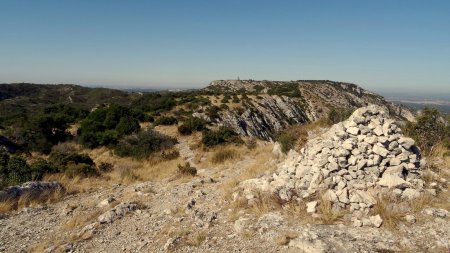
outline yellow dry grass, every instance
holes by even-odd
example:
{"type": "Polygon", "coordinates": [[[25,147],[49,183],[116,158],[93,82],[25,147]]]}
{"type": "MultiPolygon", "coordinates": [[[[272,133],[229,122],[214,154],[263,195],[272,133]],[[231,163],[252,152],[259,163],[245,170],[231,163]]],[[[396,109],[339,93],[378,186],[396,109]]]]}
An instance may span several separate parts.
{"type": "Polygon", "coordinates": [[[295,202],[293,201],[288,203],[284,206],[283,211],[286,215],[290,221],[295,223],[298,222],[302,224],[311,224],[316,223],[314,219],[311,215],[306,212],[306,204],[303,202],[295,202]]]}
{"type": "Polygon", "coordinates": [[[15,199],[10,199],[0,202],[0,213],[7,213],[12,211],[21,209],[27,207],[36,207],[45,204],[49,204],[54,203],[60,200],[64,196],[65,192],[64,190],[57,190],[55,191],[45,191],[38,195],[33,195],[29,193],[22,194],[19,198],[15,199]]]}
{"type": "Polygon", "coordinates": [[[190,246],[197,247],[198,247],[206,240],[207,236],[207,232],[205,231],[199,231],[192,234],[188,236],[190,237],[186,238],[186,244],[190,246]]]}
{"type": "Polygon", "coordinates": [[[17,201],[9,199],[1,202],[0,203],[0,214],[8,213],[9,212],[17,209],[17,201]]]}
{"type": "Polygon", "coordinates": [[[220,149],[216,151],[212,154],[211,162],[214,164],[221,164],[228,161],[232,161],[237,159],[239,158],[239,154],[235,151],[237,150],[231,149],[226,148],[224,149],[220,149]]]}
{"type": "Polygon", "coordinates": [[[430,194],[422,193],[419,198],[413,199],[408,201],[409,206],[411,211],[415,213],[417,213],[421,212],[424,208],[428,207],[433,206],[437,203],[436,200],[437,200],[436,197],[430,195],[430,194]]]}
{"type": "Polygon", "coordinates": [[[319,214],[318,218],[318,222],[321,224],[334,224],[339,221],[341,221],[343,216],[344,216],[344,212],[342,211],[337,211],[332,209],[332,203],[328,200],[322,196],[318,207],[318,214],[319,214]]]}
{"type": "Polygon", "coordinates": [[[386,196],[382,196],[377,199],[377,204],[371,209],[372,215],[380,215],[383,221],[383,227],[384,227],[392,231],[396,231],[398,224],[402,222],[402,220],[406,213],[401,212],[397,206],[398,201],[392,197],[386,196]]]}
{"type": "MultiPolygon", "coordinates": [[[[272,158],[272,150],[273,146],[269,144],[260,143],[257,147],[253,149],[249,149],[244,146],[238,146],[233,148],[240,156],[240,160],[252,159],[252,162],[242,164],[237,173],[231,176],[226,180],[222,183],[221,188],[224,198],[231,201],[231,195],[235,188],[239,183],[248,179],[255,178],[260,176],[266,173],[270,173],[276,169],[275,167],[269,164],[269,162],[272,158]]],[[[214,166],[211,162],[209,166],[214,166]]]]}

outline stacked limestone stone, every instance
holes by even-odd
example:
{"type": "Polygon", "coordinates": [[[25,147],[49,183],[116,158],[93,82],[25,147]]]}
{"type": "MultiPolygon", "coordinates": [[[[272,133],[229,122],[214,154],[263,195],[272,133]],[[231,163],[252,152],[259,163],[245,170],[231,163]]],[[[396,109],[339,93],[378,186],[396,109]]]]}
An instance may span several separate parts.
{"type": "Polygon", "coordinates": [[[321,192],[325,192],[324,197],[331,201],[335,207],[348,208],[352,211],[357,210],[367,210],[376,203],[376,194],[385,191],[390,191],[403,198],[413,198],[419,196],[423,186],[423,182],[420,178],[421,167],[425,161],[421,163],[419,151],[411,138],[403,137],[400,129],[382,107],[372,105],[367,107],[356,110],[348,120],[334,125],[320,137],[310,140],[300,154],[291,151],[276,173],[267,178],[253,179],[243,182],[244,194],[249,199],[253,198],[255,190],[269,191],[278,194],[281,199],[288,200],[295,198],[308,198],[321,192]]]}

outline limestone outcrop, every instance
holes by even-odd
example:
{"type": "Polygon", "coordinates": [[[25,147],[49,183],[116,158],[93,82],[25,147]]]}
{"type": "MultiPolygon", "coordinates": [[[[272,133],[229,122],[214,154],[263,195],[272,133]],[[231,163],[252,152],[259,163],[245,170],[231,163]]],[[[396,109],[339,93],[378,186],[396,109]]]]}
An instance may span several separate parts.
{"type": "MultiPolygon", "coordinates": [[[[361,107],[373,104],[383,107],[383,110],[389,111],[393,118],[401,119],[414,120],[413,114],[406,108],[386,101],[383,97],[363,89],[355,84],[322,80],[275,81],[237,80],[220,80],[212,82],[205,90],[226,94],[231,93],[240,95],[248,93],[247,99],[242,99],[241,110],[222,110],[218,117],[211,121],[215,123],[233,128],[239,135],[257,137],[267,140],[272,140],[275,134],[293,124],[311,122],[327,117],[330,111],[334,109],[348,109],[361,107]]],[[[197,117],[205,118],[205,114],[200,113],[197,117]]]]}

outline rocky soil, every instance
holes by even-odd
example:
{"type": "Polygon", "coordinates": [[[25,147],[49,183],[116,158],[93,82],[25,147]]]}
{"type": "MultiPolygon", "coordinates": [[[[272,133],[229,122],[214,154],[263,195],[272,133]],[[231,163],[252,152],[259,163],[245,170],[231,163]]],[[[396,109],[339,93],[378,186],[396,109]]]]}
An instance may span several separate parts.
{"type": "Polygon", "coordinates": [[[273,144],[260,142],[255,151],[242,151],[240,158],[225,164],[212,166],[207,156],[200,159],[194,159],[199,152],[183,138],[177,146],[182,157],[198,169],[197,177],[172,177],[159,181],[152,181],[130,184],[100,185],[87,192],[65,196],[59,203],[29,207],[0,217],[0,252],[7,252],[447,252],[450,248],[450,215],[444,204],[449,202],[448,186],[449,174],[433,174],[432,179],[424,181],[420,155],[407,138],[403,138],[395,123],[385,117],[382,110],[369,109],[360,110],[348,121],[334,127],[322,136],[312,139],[301,155],[291,152],[287,158],[278,153],[276,148],[271,152],[273,144]],[[368,203],[364,197],[373,189],[398,194],[400,210],[416,194],[430,193],[439,203],[427,202],[414,210],[406,208],[405,212],[397,213],[397,225],[393,228],[389,226],[387,217],[372,212],[378,203],[368,203]],[[263,189],[277,193],[280,200],[278,208],[258,206],[261,197],[253,191],[244,196],[253,201],[240,202],[236,193],[234,202],[231,193],[239,191],[246,182],[236,187],[229,182],[240,182],[247,171],[264,166],[268,168],[266,175],[252,180],[265,185],[263,189]],[[343,216],[324,223],[320,208],[322,204],[320,199],[313,199],[322,188],[330,191],[333,210],[337,212],[348,210],[343,216]],[[258,150],[270,151],[263,154],[265,161],[260,161],[258,150]],[[388,175],[392,175],[387,186],[381,182],[388,175]],[[272,168],[277,169],[274,175],[269,172],[272,168]]]}

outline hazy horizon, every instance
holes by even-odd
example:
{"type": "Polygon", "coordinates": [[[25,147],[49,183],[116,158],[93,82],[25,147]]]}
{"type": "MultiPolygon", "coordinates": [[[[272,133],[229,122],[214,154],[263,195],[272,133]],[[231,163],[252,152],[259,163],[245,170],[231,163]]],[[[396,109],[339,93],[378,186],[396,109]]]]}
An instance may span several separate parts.
{"type": "Polygon", "coordinates": [[[95,0],[70,2],[53,0],[33,1],[4,0],[0,4],[0,28],[2,32],[0,43],[0,82],[71,83],[87,86],[104,86],[114,88],[200,88],[217,79],[296,80],[329,80],[355,83],[366,89],[380,94],[401,93],[450,97],[450,32],[449,1],[388,1],[364,2],[355,0],[342,2],[332,1],[315,2],[307,1],[229,1],[225,2],[201,1],[136,1],[132,2],[95,0]]]}

